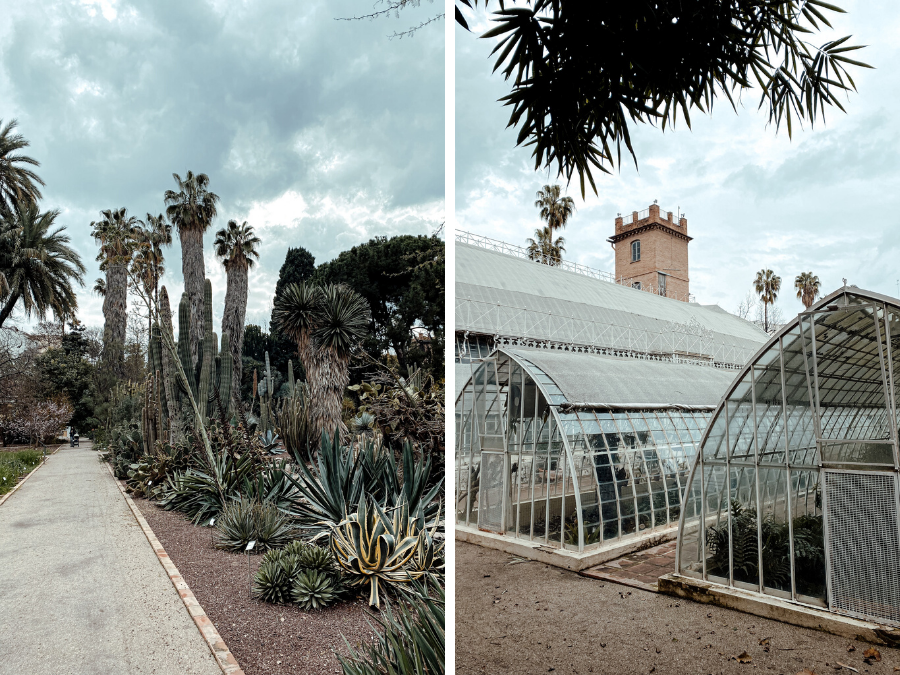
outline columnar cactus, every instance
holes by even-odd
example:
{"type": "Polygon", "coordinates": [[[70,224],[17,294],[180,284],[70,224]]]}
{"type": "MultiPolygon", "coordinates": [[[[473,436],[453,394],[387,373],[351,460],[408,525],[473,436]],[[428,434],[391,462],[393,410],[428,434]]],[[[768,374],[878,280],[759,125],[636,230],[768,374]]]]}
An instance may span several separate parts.
{"type": "Polygon", "coordinates": [[[190,346],[190,330],[191,326],[190,315],[190,302],[187,293],[183,293],[179,305],[179,324],[178,331],[179,335],[178,346],[179,359],[189,384],[194,399],[197,400],[198,393],[194,368],[191,361],[190,346]]]}

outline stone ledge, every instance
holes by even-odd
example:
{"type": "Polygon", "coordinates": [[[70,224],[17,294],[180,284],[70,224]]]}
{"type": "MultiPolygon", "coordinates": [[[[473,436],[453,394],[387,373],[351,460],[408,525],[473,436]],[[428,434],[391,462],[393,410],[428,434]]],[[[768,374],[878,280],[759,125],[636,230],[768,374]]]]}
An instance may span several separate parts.
{"type": "Polygon", "coordinates": [[[479,530],[456,524],[455,529],[455,539],[461,541],[497,550],[531,560],[577,572],[590,568],[631,553],[647,548],[647,543],[650,539],[665,541],[673,539],[677,533],[677,524],[667,529],[649,532],[645,535],[638,535],[625,541],[619,541],[581,553],[564,549],[558,549],[537,543],[479,530]]]}
{"type": "Polygon", "coordinates": [[[872,643],[900,648],[900,632],[895,628],[861,620],[791,601],[730,587],[672,573],[658,578],[658,592],[706,604],[711,604],[798,626],[822,631],[851,639],[858,639],[872,643]]]}

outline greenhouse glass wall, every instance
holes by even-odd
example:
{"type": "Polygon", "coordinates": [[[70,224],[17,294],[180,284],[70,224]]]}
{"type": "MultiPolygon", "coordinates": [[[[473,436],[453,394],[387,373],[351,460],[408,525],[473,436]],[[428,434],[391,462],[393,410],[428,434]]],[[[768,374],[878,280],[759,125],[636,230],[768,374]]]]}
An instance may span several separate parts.
{"type": "Polygon", "coordinates": [[[781,329],[740,373],[716,409],[690,473],[678,538],[677,573],[831,610],[851,616],[891,624],[900,623],[900,499],[897,419],[900,351],[900,301],[847,286],[825,298],[781,329]]]}
{"type": "Polygon", "coordinates": [[[481,362],[456,399],[457,431],[455,486],[457,525],[580,552],[631,536],[675,527],[681,513],[681,499],[698,444],[714,406],[730,382],[735,371],[649,360],[615,358],[594,354],[537,349],[502,347],[481,362]]]}

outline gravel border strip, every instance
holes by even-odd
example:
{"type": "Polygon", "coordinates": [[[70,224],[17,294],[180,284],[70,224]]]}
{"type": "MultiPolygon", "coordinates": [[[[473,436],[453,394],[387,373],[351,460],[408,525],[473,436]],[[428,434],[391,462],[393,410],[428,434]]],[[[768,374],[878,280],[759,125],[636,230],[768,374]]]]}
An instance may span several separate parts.
{"type": "Polygon", "coordinates": [[[107,463],[107,468],[114,482],[120,491],[173,585],[177,591],[190,615],[207,644],[224,675],[245,675],[216,628],[196,598],[137,507],[114,475],[111,465],[107,463]]]}
{"type": "Polygon", "coordinates": [[[6,500],[10,498],[37,470],[43,466],[49,456],[53,455],[60,449],[66,445],[64,444],[58,447],[52,452],[47,455],[36,467],[17,483],[11,491],[0,497],[0,505],[4,504],[6,500]]]}

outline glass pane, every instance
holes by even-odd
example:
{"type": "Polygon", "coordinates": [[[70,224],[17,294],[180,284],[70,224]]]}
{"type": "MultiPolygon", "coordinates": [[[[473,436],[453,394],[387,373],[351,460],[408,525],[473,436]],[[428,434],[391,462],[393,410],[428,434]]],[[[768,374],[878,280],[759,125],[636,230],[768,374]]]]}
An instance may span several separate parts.
{"type": "Polygon", "coordinates": [[[791,471],[792,506],[794,515],[793,522],[795,585],[797,594],[819,599],[824,601],[826,586],[822,505],[818,471],[791,471]]]}
{"type": "MultiPolygon", "coordinates": [[[[756,491],[756,470],[752,467],[731,467],[730,483],[732,492],[731,518],[732,524],[732,567],[734,580],[750,584],[759,584],[758,570],[759,562],[756,491]]],[[[727,537],[727,528],[716,532],[717,538],[727,537]]]]}
{"type": "Polygon", "coordinates": [[[707,576],[715,576],[728,579],[729,559],[728,534],[728,510],[729,496],[725,465],[704,466],[705,495],[706,551],[706,566],[707,576]]]}
{"type": "Polygon", "coordinates": [[[759,469],[762,507],[762,535],[763,547],[762,551],[764,588],[785,592],[791,592],[790,561],[790,544],[787,501],[787,469],[770,467],[759,469]]]}

